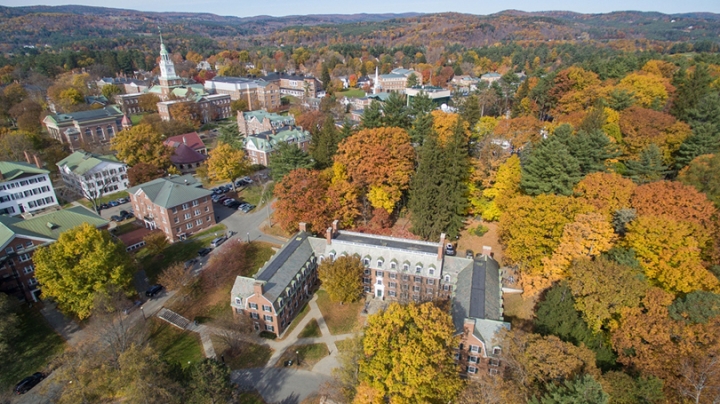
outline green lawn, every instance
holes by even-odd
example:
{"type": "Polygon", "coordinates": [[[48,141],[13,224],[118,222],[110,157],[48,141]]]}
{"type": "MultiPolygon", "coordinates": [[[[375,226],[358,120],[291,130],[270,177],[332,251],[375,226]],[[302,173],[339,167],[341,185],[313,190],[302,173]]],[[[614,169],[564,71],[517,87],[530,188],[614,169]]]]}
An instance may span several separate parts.
{"type": "Polygon", "coordinates": [[[338,351],[344,351],[349,350],[352,345],[352,338],[347,338],[347,339],[336,341],[335,342],[336,348],[337,346],[338,351]]]}
{"type": "Polygon", "coordinates": [[[360,311],[363,309],[364,305],[363,301],[342,304],[331,301],[327,292],[321,289],[317,293],[317,303],[331,334],[336,335],[348,333],[355,331],[359,325],[358,320],[360,311]]]}
{"type": "Polygon", "coordinates": [[[239,403],[246,404],[267,404],[260,395],[259,393],[252,391],[254,392],[241,392],[238,397],[239,403]]]}
{"type": "Polygon", "coordinates": [[[263,186],[259,185],[252,185],[246,188],[238,194],[243,198],[246,202],[255,205],[259,210],[262,206],[260,204],[261,200],[265,203],[273,198],[272,197],[274,187],[274,183],[268,183],[263,194],[263,186]]]}
{"type": "Polygon", "coordinates": [[[112,230],[112,234],[119,236],[136,230],[140,228],[142,228],[141,227],[137,225],[134,220],[130,221],[127,221],[117,226],[112,230]]]}
{"type": "Polygon", "coordinates": [[[161,357],[169,363],[178,363],[183,367],[188,366],[188,363],[199,363],[204,357],[203,351],[198,334],[187,331],[183,331],[160,319],[153,318],[147,321],[152,321],[151,328],[150,340],[154,348],[160,353],[161,357]]]}
{"type": "MultiPolygon", "coordinates": [[[[105,203],[121,198],[128,198],[128,191],[122,191],[111,194],[105,195],[97,199],[96,203],[99,205],[105,203]]],[[[92,209],[92,204],[89,200],[85,199],[81,199],[77,201],[87,207],[92,209]]],[[[129,204],[127,208],[130,208],[129,204]]]]}
{"type": "Polygon", "coordinates": [[[297,361],[299,357],[300,368],[311,369],[313,365],[329,354],[329,349],[325,343],[317,343],[319,344],[295,345],[288,347],[281,357],[277,364],[278,368],[284,366],[285,361],[290,360],[294,362],[293,366],[297,365],[297,361]]]}
{"type": "Polygon", "coordinates": [[[134,115],[130,115],[130,118],[133,126],[138,125],[144,116],[144,114],[132,114],[134,115]]]}
{"type": "Polygon", "coordinates": [[[211,337],[217,355],[224,355],[225,362],[232,370],[264,367],[272,355],[273,350],[267,346],[251,343],[246,343],[243,347],[242,352],[238,355],[234,357],[230,357],[226,352],[227,346],[221,339],[216,336],[211,337]]]}
{"type": "Polygon", "coordinates": [[[300,311],[297,315],[293,320],[290,325],[284,332],[282,339],[293,331],[302,320],[309,311],[309,306],[306,302],[303,306],[300,311]]]}
{"type": "Polygon", "coordinates": [[[366,96],[366,94],[364,90],[360,89],[349,89],[335,94],[339,97],[343,96],[353,98],[361,98],[366,96]]]}
{"type": "Polygon", "coordinates": [[[4,357],[0,369],[0,389],[4,389],[14,385],[23,378],[35,372],[43,370],[54,356],[63,352],[66,343],[50,326],[39,312],[33,308],[23,307],[18,314],[19,320],[19,334],[10,344],[11,350],[8,356],[4,357]]]}
{"type": "Polygon", "coordinates": [[[320,330],[319,325],[316,319],[312,319],[301,332],[298,336],[298,338],[306,338],[321,337],[322,335],[320,330]]]}

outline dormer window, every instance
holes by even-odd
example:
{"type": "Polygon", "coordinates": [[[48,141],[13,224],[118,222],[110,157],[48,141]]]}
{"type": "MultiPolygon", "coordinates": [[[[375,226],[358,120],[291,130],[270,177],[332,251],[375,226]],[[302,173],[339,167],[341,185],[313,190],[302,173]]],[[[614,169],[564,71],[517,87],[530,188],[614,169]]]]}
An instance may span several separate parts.
{"type": "Polygon", "coordinates": [[[397,265],[397,263],[393,261],[390,265],[391,265],[391,269],[396,269],[397,265]]]}
{"type": "Polygon", "coordinates": [[[435,268],[430,268],[428,272],[430,276],[431,275],[434,275],[435,270],[433,269],[435,268]]]}
{"type": "Polygon", "coordinates": [[[403,267],[403,271],[408,271],[409,269],[409,264],[404,264],[403,267]]]}
{"type": "Polygon", "coordinates": [[[384,262],[383,260],[378,260],[377,263],[377,267],[381,268],[384,262]]]}
{"type": "Polygon", "coordinates": [[[444,278],[445,283],[446,282],[450,282],[450,276],[448,275],[447,274],[444,278]]]}
{"type": "Polygon", "coordinates": [[[363,263],[366,267],[370,265],[370,258],[365,258],[364,260],[363,258],[363,263]]]}
{"type": "Polygon", "coordinates": [[[420,274],[422,270],[422,266],[421,265],[417,265],[415,269],[416,274],[420,274]]]}
{"type": "Polygon", "coordinates": [[[235,299],[235,303],[238,305],[242,305],[242,298],[236,297],[235,299]]]}

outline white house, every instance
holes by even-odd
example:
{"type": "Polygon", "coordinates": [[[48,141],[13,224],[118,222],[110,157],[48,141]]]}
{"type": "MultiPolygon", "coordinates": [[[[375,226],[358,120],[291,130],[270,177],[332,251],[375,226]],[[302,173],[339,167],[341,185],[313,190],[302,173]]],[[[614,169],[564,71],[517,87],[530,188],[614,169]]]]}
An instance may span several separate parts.
{"type": "Polygon", "coordinates": [[[57,163],[63,182],[70,188],[74,190],[80,195],[100,196],[126,190],[128,186],[127,165],[119,161],[113,155],[98,155],[79,150],[57,163]]]}
{"type": "Polygon", "coordinates": [[[12,162],[0,162],[0,215],[16,216],[24,213],[37,211],[58,204],[53,187],[48,175],[49,171],[28,163],[12,162]]]}

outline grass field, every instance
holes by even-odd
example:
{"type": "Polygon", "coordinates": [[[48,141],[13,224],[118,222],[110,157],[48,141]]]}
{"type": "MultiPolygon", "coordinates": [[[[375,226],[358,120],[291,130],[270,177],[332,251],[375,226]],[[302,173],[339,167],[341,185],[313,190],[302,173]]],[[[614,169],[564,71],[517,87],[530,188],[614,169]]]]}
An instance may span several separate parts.
{"type": "Polygon", "coordinates": [[[190,332],[181,330],[160,319],[152,318],[150,326],[150,341],[154,348],[160,353],[161,357],[169,363],[177,363],[184,367],[188,366],[188,364],[200,362],[204,357],[203,350],[198,335],[190,332]]]}
{"type": "Polygon", "coordinates": [[[244,344],[242,351],[239,355],[232,357],[227,353],[227,346],[221,339],[216,336],[212,336],[211,338],[217,355],[224,355],[225,362],[232,370],[241,369],[264,367],[272,355],[273,350],[267,346],[250,343],[244,344]]]}
{"type": "Polygon", "coordinates": [[[361,98],[366,96],[366,94],[364,90],[360,89],[349,89],[344,91],[336,93],[337,96],[343,96],[351,98],[361,98]]]}
{"type": "Polygon", "coordinates": [[[312,319],[300,333],[297,338],[306,338],[321,337],[322,335],[320,330],[319,325],[316,319],[312,319]]]}
{"type": "Polygon", "coordinates": [[[331,334],[336,335],[348,333],[355,331],[359,324],[358,320],[360,311],[364,308],[364,304],[362,301],[351,303],[340,304],[331,301],[327,292],[321,289],[317,293],[317,303],[331,334]]]}
{"type": "Polygon", "coordinates": [[[65,342],[50,326],[42,315],[34,308],[23,307],[18,314],[19,322],[19,335],[10,342],[11,350],[9,354],[3,358],[0,368],[0,390],[13,386],[23,378],[37,371],[43,371],[53,357],[58,354],[62,353],[65,347],[65,342]]]}
{"type": "Polygon", "coordinates": [[[327,345],[324,343],[317,343],[319,344],[295,345],[288,347],[281,357],[277,364],[278,367],[282,367],[286,361],[291,360],[294,362],[293,366],[297,366],[297,361],[299,358],[300,364],[299,368],[306,369],[310,369],[319,361],[330,354],[327,345]]]}
{"type": "MultiPolygon", "coordinates": [[[[121,191],[111,194],[105,195],[97,199],[96,203],[99,205],[121,198],[128,198],[128,191],[121,191]]],[[[92,204],[89,200],[85,199],[81,199],[77,201],[90,209],[94,208],[92,204]]],[[[131,207],[128,203],[127,208],[131,207]]]]}

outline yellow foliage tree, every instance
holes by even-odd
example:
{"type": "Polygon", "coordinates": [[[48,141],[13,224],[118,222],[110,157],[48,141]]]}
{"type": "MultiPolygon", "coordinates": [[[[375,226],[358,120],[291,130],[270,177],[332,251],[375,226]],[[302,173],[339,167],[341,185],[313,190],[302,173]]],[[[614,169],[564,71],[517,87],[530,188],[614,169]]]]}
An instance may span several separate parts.
{"type": "Polygon", "coordinates": [[[626,245],[634,250],[642,268],[649,279],[662,288],[673,293],[687,293],[697,290],[718,291],[718,279],[705,268],[702,263],[700,244],[693,234],[698,232],[697,225],[693,223],[677,221],[665,216],[660,217],[650,216],[640,216],[627,226],[628,232],[625,239],[626,245]]]}
{"type": "Polygon", "coordinates": [[[336,302],[348,303],[357,301],[362,297],[364,288],[362,281],[364,270],[364,266],[359,257],[352,257],[342,256],[334,260],[326,260],[322,262],[318,268],[319,277],[328,293],[330,299],[336,302]]]}
{"type": "Polygon", "coordinates": [[[163,143],[163,136],[154,130],[150,124],[141,124],[120,132],[111,140],[111,147],[117,151],[117,157],[129,165],[133,166],[139,163],[143,163],[150,164],[161,169],[167,170],[174,169],[170,160],[173,153],[173,149],[163,143]]]}
{"type": "Polygon", "coordinates": [[[667,62],[659,60],[650,60],[642,67],[642,71],[654,75],[668,79],[672,79],[675,72],[678,68],[674,64],[667,62]]]}
{"type": "Polygon", "coordinates": [[[494,221],[498,220],[503,209],[510,199],[519,193],[520,188],[519,186],[522,173],[521,174],[520,159],[514,154],[499,167],[496,177],[495,182],[492,187],[483,191],[483,196],[490,201],[482,212],[483,220],[494,221]]]}
{"type": "Polygon", "coordinates": [[[668,88],[673,88],[667,79],[655,75],[647,74],[631,73],[621,80],[618,84],[617,88],[627,90],[633,93],[636,100],[640,106],[647,108],[655,106],[661,107],[665,105],[669,97],[668,88]]]}
{"type": "MultiPolygon", "coordinates": [[[[444,145],[452,137],[457,124],[458,119],[460,119],[460,115],[453,113],[447,113],[440,110],[435,110],[431,112],[433,119],[433,127],[438,135],[439,144],[444,145]]],[[[468,134],[467,123],[464,123],[465,128],[465,133],[468,134]]]]}
{"type": "Polygon", "coordinates": [[[206,163],[208,175],[211,180],[220,181],[228,181],[233,183],[233,187],[235,187],[234,182],[235,179],[249,172],[249,165],[242,150],[234,150],[231,145],[225,143],[221,143],[209,153],[209,157],[206,163]]]}
{"type": "Polygon", "coordinates": [[[598,172],[594,173],[588,175],[575,186],[574,190],[575,194],[582,198],[599,212],[605,215],[609,218],[617,210],[623,208],[627,208],[631,206],[630,200],[636,187],[634,182],[618,174],[598,172]]]}
{"type": "Polygon", "coordinates": [[[473,129],[473,135],[480,139],[485,137],[493,132],[498,123],[498,119],[494,117],[490,116],[484,116],[478,121],[473,129]]]}
{"type": "Polygon", "coordinates": [[[574,222],[566,225],[558,247],[550,258],[546,257],[542,259],[544,266],[544,275],[549,278],[558,278],[566,275],[566,270],[574,259],[597,256],[611,248],[616,240],[616,235],[612,226],[603,214],[597,213],[578,214],[574,222]]]}

